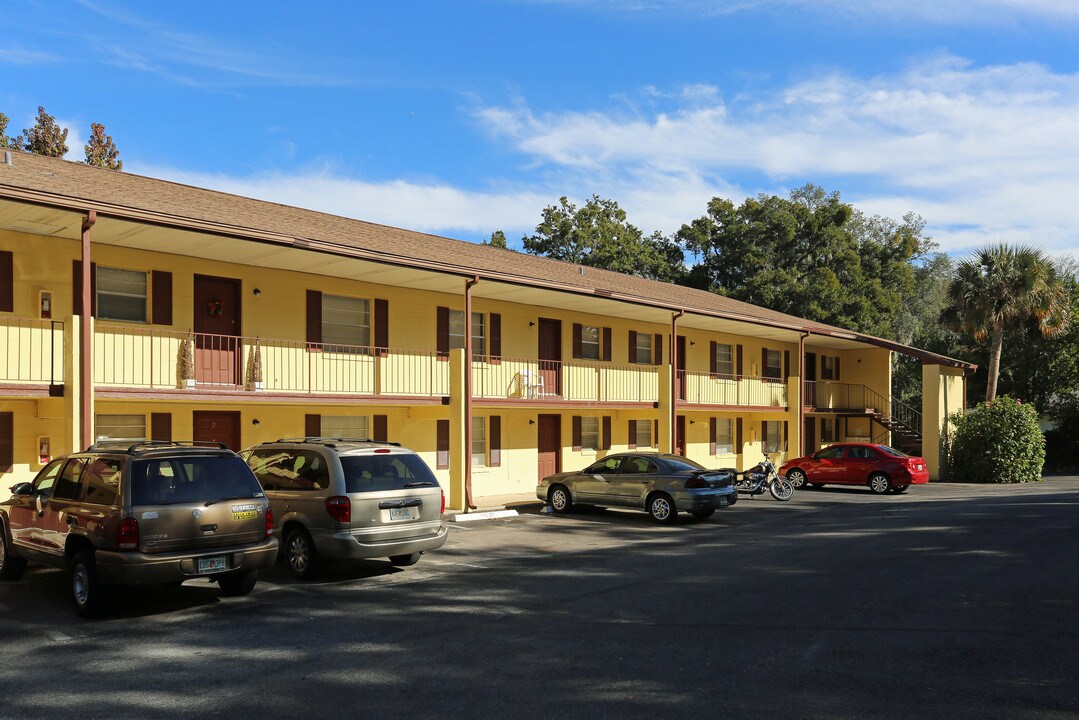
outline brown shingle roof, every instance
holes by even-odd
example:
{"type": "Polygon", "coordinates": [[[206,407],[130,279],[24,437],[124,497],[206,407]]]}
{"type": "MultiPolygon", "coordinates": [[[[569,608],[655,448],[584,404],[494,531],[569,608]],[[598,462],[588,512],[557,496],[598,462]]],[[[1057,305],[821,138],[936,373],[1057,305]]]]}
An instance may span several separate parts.
{"type": "Polygon", "coordinates": [[[41,194],[41,202],[64,200],[62,204],[118,217],[131,216],[130,210],[164,217],[162,221],[190,227],[191,221],[213,225],[238,236],[259,233],[305,240],[374,253],[386,260],[409,264],[421,263],[449,272],[499,277],[527,284],[555,285],[574,290],[634,299],[648,304],[802,330],[812,330],[828,334],[836,332],[902,352],[947,360],[950,364],[969,365],[862,334],[807,320],[704,291],[589,267],[583,272],[574,264],[452,239],[126,173],[101,169],[78,163],[13,151],[13,165],[0,164],[0,196],[26,197],[25,191],[41,194]]]}

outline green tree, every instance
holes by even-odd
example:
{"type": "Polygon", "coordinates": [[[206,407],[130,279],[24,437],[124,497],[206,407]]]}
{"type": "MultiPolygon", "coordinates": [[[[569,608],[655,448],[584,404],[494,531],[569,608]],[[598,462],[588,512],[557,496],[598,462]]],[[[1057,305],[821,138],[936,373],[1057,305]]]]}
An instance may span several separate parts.
{"type": "Polygon", "coordinates": [[[523,237],[523,245],[526,252],[587,266],[601,268],[667,282],[679,282],[685,275],[683,250],[677,243],[657,232],[645,237],[640,230],[627,221],[626,214],[615,201],[593,195],[583,207],[578,208],[565,197],[560,198],[559,204],[544,208],[541,222],[536,226],[535,234],[523,237]]]}
{"type": "Polygon", "coordinates": [[[1031,247],[1000,245],[984,247],[972,257],[959,263],[948,293],[949,304],[942,313],[941,322],[952,329],[972,335],[977,342],[988,342],[989,354],[986,400],[990,401],[996,396],[1004,334],[1008,330],[1020,329],[1025,322],[1033,321],[1042,337],[1052,337],[1067,328],[1070,314],[1069,292],[1050,259],[1041,251],[1031,247]]]}
{"type": "Polygon", "coordinates": [[[489,241],[483,241],[483,245],[495,247],[503,249],[508,249],[507,239],[504,232],[500,229],[495,231],[492,233],[489,241]]]}
{"type": "Polygon", "coordinates": [[[105,125],[97,123],[91,123],[91,135],[89,141],[84,147],[86,156],[84,161],[86,164],[107,169],[120,171],[123,167],[123,161],[118,158],[119,152],[114,143],[112,136],[105,133],[105,125]]]}
{"type": "Polygon", "coordinates": [[[32,128],[24,129],[25,140],[23,149],[29,152],[50,157],[62,157],[69,151],[66,142],[69,130],[56,124],[54,116],[48,115],[43,107],[39,106],[36,122],[32,128]]]}
{"type": "Polygon", "coordinates": [[[0,112],[0,148],[22,149],[23,145],[23,138],[19,136],[12,137],[6,136],[7,129],[10,119],[4,114],[0,112]]]}

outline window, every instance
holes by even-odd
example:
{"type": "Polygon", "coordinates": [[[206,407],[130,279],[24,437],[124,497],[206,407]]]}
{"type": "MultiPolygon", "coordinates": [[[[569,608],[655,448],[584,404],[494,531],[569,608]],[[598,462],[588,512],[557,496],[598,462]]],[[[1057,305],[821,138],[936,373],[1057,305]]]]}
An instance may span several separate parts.
{"type": "Polygon", "coordinates": [[[653,335],[639,332],[635,334],[636,340],[636,353],[635,354],[637,364],[653,364],[653,335]]]}
{"type": "Polygon", "coordinates": [[[356,347],[366,347],[370,346],[371,328],[370,301],[365,299],[338,296],[322,293],[322,342],[326,345],[332,345],[356,347]]]}
{"type": "Polygon", "coordinates": [[[253,452],[248,463],[265,490],[312,491],[326,489],[329,485],[329,473],[326,461],[319,453],[312,451],[296,451],[263,450],[253,452]]]}
{"type": "Polygon", "coordinates": [[[263,490],[241,457],[199,456],[156,460],[136,460],[130,465],[131,501],[133,506],[144,506],[204,503],[209,500],[252,498],[264,497],[263,490]]]}
{"type": "Polygon", "coordinates": [[[838,358],[830,356],[821,356],[821,380],[838,380],[838,358]]]}
{"type": "Polygon", "coordinates": [[[814,456],[817,459],[837,459],[843,457],[845,450],[845,446],[832,446],[821,450],[814,456]]]}
{"type": "Polygon", "coordinates": [[[147,272],[104,267],[98,266],[96,275],[97,291],[97,318],[104,319],[138,322],[147,322],[147,272]]]}
{"type": "Polygon", "coordinates": [[[716,343],[715,348],[715,361],[716,373],[722,375],[734,375],[735,370],[733,346],[729,344],[724,344],[716,343]]]}
{"type": "Polygon", "coordinates": [[[821,442],[826,442],[830,443],[836,441],[836,420],[832,418],[821,418],[821,442]]]}
{"type": "Polygon", "coordinates": [[[596,417],[581,417],[581,448],[587,450],[598,450],[600,447],[600,419],[596,417]]]}
{"type": "Polygon", "coordinates": [[[84,500],[88,503],[107,506],[116,504],[121,473],[122,461],[114,458],[100,458],[91,465],[84,484],[84,500]]]}
{"type": "MultiPolygon", "coordinates": [[[[483,313],[472,312],[472,352],[474,358],[486,356],[486,336],[485,317],[483,313]]],[[[449,310],[449,349],[465,348],[465,334],[464,312],[456,310],[449,310]]]]}
{"type": "Polygon", "coordinates": [[[852,446],[849,450],[849,457],[853,459],[869,459],[875,457],[868,447],[860,446],[852,446]]]}
{"type": "Polygon", "coordinates": [[[633,423],[633,444],[637,447],[653,447],[652,436],[652,429],[653,423],[649,420],[634,420],[633,423]]]}
{"type": "Polygon", "coordinates": [[[782,375],[782,355],[780,351],[776,350],[765,350],[765,366],[763,370],[763,376],[769,378],[780,378],[782,375]]]}
{"type": "Polygon", "coordinates": [[[471,455],[473,467],[486,467],[487,463],[486,450],[486,419],[482,417],[473,417],[472,422],[472,440],[471,455]]]}
{"type": "Polygon", "coordinates": [[[120,439],[145,440],[147,436],[146,429],[146,416],[141,414],[97,414],[95,418],[96,434],[98,440],[113,438],[120,439]]]}
{"type": "Polygon", "coordinates": [[[356,438],[370,438],[370,418],[366,416],[332,416],[322,415],[321,420],[320,434],[325,437],[356,438]]]}
{"type": "Polygon", "coordinates": [[[55,460],[41,471],[37,477],[33,482],[33,486],[35,495],[40,495],[44,497],[51,497],[53,488],[60,471],[64,464],[64,460],[55,460]]]}
{"type": "Polygon", "coordinates": [[[581,358],[588,359],[598,360],[602,358],[601,347],[601,328],[596,326],[581,325],[581,358]]]}
{"type": "Polygon", "coordinates": [[[645,458],[637,457],[626,457],[621,467],[621,472],[625,474],[645,474],[654,473],[659,470],[652,462],[645,458]]]}
{"type": "Polygon", "coordinates": [[[781,421],[766,421],[765,426],[764,451],[770,453],[779,453],[782,449],[781,426],[781,421]]]}
{"type": "Polygon", "coordinates": [[[418,455],[402,454],[383,455],[345,456],[341,457],[342,468],[344,473],[347,493],[366,492],[375,492],[423,487],[437,487],[438,483],[432,472],[418,455]]]}
{"type": "Polygon", "coordinates": [[[716,455],[735,454],[734,444],[734,420],[730,418],[717,418],[716,423],[716,455]]]}
{"type": "Polygon", "coordinates": [[[616,456],[611,456],[597,462],[585,470],[583,474],[607,474],[618,473],[623,458],[616,456]]]}
{"type": "Polygon", "coordinates": [[[73,458],[68,461],[55,485],[53,492],[53,497],[59,499],[68,499],[75,500],[79,495],[79,488],[82,472],[86,464],[86,460],[81,458],[73,458]]]}

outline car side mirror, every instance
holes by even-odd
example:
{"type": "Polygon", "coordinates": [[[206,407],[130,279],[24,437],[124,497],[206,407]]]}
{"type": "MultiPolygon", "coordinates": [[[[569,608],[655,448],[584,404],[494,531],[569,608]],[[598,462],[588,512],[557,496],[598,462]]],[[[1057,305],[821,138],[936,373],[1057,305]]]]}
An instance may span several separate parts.
{"type": "Polygon", "coordinates": [[[13,495],[20,496],[24,496],[31,495],[33,491],[33,487],[31,483],[27,482],[20,482],[11,487],[10,489],[13,495]]]}

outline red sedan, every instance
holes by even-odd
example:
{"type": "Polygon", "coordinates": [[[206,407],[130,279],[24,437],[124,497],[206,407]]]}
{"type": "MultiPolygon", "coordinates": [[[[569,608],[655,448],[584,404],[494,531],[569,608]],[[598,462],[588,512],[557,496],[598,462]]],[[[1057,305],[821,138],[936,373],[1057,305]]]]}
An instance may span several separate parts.
{"type": "Polygon", "coordinates": [[[911,456],[884,445],[869,443],[841,443],[824,448],[810,456],[796,458],[788,461],[779,469],[779,473],[786,476],[794,487],[801,488],[807,485],[817,488],[826,484],[867,485],[874,493],[883,494],[888,492],[903,493],[910,485],[927,483],[930,479],[925,458],[911,456]]]}

